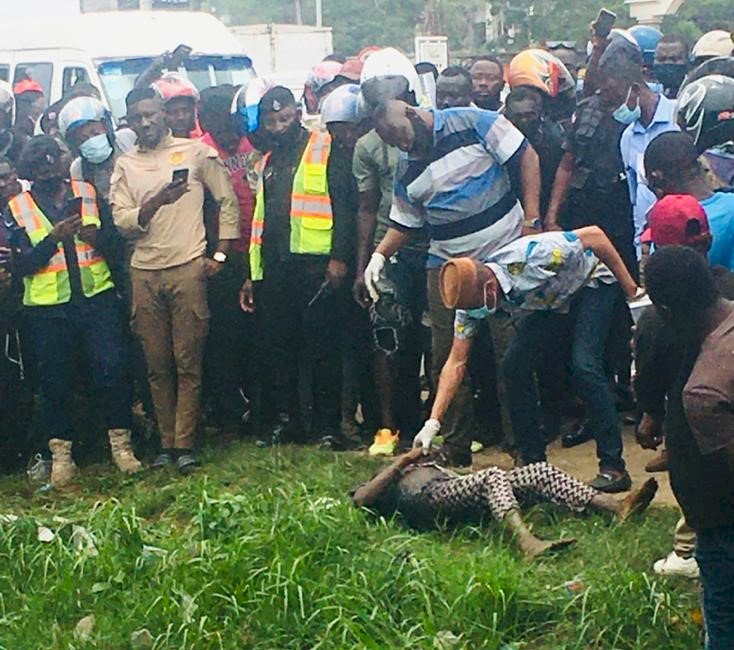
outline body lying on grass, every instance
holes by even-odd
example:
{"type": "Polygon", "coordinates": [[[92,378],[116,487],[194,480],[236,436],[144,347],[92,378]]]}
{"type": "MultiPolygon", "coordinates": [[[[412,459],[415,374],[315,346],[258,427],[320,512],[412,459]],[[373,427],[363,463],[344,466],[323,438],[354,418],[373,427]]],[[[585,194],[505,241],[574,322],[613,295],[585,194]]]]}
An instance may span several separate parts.
{"type": "Polygon", "coordinates": [[[458,475],[432,462],[431,456],[424,456],[421,449],[415,449],[399,457],[368,482],[359,486],[351,495],[354,506],[370,508],[387,517],[398,511],[409,525],[419,528],[431,528],[439,519],[453,523],[466,523],[487,514],[506,525],[512,531],[521,550],[530,560],[546,552],[560,549],[575,543],[575,539],[548,541],[536,538],[525,524],[520,513],[520,504],[547,502],[578,512],[590,510],[610,512],[622,521],[632,514],[645,510],[657,492],[657,482],[651,478],[640,489],[621,499],[599,492],[555,467],[544,462],[536,463],[506,471],[495,466],[465,475],[458,475]]]}

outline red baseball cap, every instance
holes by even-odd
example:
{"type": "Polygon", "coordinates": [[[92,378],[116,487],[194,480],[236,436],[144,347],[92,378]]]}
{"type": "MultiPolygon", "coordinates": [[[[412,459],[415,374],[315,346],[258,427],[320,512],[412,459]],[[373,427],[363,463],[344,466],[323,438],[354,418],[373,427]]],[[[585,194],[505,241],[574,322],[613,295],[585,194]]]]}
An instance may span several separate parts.
{"type": "Polygon", "coordinates": [[[700,242],[702,238],[710,234],[709,224],[705,211],[699,202],[691,195],[678,194],[665,196],[654,205],[648,214],[648,227],[641,237],[642,243],[652,243],[658,246],[673,245],[691,246],[700,242]]]}
{"type": "Polygon", "coordinates": [[[44,95],[43,87],[36,81],[31,79],[24,79],[14,84],[13,89],[13,94],[18,95],[28,92],[36,92],[44,95]]]}

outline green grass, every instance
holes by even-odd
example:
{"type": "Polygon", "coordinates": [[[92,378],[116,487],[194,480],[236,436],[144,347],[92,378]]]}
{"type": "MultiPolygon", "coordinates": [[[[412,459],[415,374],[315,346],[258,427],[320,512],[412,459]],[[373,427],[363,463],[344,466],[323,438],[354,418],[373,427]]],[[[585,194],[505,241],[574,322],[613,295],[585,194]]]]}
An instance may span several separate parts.
{"type": "Polygon", "coordinates": [[[668,551],[677,514],[671,509],[652,509],[643,521],[617,526],[602,516],[577,517],[540,507],[529,516],[535,531],[544,536],[575,535],[580,541],[572,551],[528,566],[495,525],[417,534],[397,522],[373,518],[351,507],[345,495],[348,488],[372,475],[378,464],[366,458],[294,447],[272,452],[243,444],[208,453],[206,471],[183,480],[172,474],[146,474],[142,479],[86,470],[80,491],[63,495],[36,495],[15,476],[0,481],[0,514],[14,513],[20,520],[0,525],[0,650],[38,649],[130,648],[131,633],[144,628],[152,634],[154,649],[212,648],[272,650],[425,648],[430,649],[679,649],[699,647],[699,630],[689,620],[698,598],[695,584],[679,580],[659,581],[650,570],[652,561],[668,551]],[[74,639],[75,623],[92,613],[97,621],[89,640],[74,639]],[[79,547],[75,526],[84,528],[93,539],[96,552],[79,547]],[[52,528],[57,537],[47,545],[36,540],[39,524],[52,528]],[[582,579],[586,590],[571,597],[563,583],[582,579]]]}

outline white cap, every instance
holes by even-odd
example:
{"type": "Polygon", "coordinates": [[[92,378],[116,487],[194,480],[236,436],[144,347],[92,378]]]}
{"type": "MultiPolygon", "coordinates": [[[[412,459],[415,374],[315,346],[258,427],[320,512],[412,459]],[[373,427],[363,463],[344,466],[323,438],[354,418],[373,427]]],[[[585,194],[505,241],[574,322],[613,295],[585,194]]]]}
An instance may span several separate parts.
{"type": "Polygon", "coordinates": [[[390,76],[403,76],[408,82],[409,90],[413,91],[417,91],[419,87],[418,75],[413,65],[407,57],[396,49],[391,47],[388,47],[373,53],[366,60],[361,73],[361,84],[372,78],[390,76]]]}

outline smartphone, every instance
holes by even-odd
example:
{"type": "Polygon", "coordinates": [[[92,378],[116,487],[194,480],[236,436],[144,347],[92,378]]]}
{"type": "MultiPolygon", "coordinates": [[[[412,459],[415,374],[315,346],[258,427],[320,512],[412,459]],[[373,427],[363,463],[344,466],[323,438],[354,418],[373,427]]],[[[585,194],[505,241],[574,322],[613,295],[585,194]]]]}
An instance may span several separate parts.
{"type": "Polygon", "coordinates": [[[597,36],[605,38],[608,37],[616,21],[616,14],[604,8],[601,8],[594,22],[594,29],[597,36]]]}
{"type": "Polygon", "coordinates": [[[175,60],[180,62],[184,60],[190,56],[193,50],[192,48],[188,46],[183,44],[179,44],[174,50],[171,55],[175,60]]]}
{"type": "Polygon", "coordinates": [[[189,174],[189,169],[185,168],[183,169],[177,169],[173,171],[172,176],[172,184],[184,184],[188,182],[189,174]]]}
{"type": "Polygon", "coordinates": [[[67,201],[64,207],[63,212],[63,218],[66,219],[77,215],[81,215],[82,201],[82,197],[77,197],[67,201]]]}

